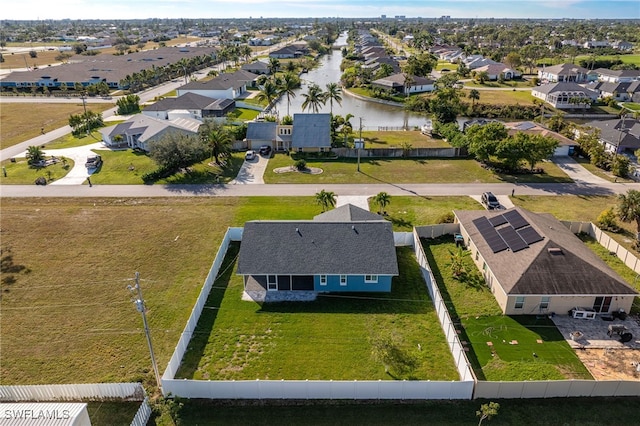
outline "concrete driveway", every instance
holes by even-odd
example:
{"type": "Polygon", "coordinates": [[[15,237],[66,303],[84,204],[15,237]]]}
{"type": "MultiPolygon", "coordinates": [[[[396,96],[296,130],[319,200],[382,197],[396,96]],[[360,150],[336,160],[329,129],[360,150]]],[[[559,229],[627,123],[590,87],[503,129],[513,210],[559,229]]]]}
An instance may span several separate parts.
{"type": "Polygon", "coordinates": [[[268,163],[268,158],[256,153],[256,159],[249,161],[245,160],[235,179],[229,183],[233,185],[258,184],[264,184],[263,176],[268,163]]]}
{"type": "Polygon", "coordinates": [[[108,150],[101,141],[93,144],[78,147],[59,149],[44,149],[45,156],[65,157],[74,161],[74,166],[66,176],[51,183],[51,185],[82,185],[86,180],[95,170],[88,171],[85,165],[88,156],[97,153],[93,151],[104,150],[108,150]]]}

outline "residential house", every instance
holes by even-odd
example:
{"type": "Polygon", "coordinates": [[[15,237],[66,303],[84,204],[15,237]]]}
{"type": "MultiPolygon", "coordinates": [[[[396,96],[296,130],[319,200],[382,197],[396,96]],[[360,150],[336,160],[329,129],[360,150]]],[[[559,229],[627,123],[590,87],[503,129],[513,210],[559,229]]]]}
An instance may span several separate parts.
{"type": "Polygon", "coordinates": [[[245,223],[238,259],[237,273],[243,276],[245,292],[305,291],[314,292],[390,292],[393,277],[399,273],[391,223],[380,216],[348,204],[317,216],[313,220],[301,221],[252,221],[245,223]]]}
{"type": "Polygon", "coordinates": [[[373,81],[372,86],[395,92],[402,94],[420,93],[425,92],[430,92],[434,90],[434,80],[413,75],[408,75],[404,73],[398,73],[373,81]]]}
{"type": "Polygon", "coordinates": [[[558,146],[552,156],[571,156],[579,145],[578,143],[567,137],[551,130],[538,123],[527,121],[523,122],[515,122],[503,123],[508,130],[509,135],[514,135],[518,133],[523,133],[533,135],[537,135],[546,137],[550,137],[558,141],[558,146]]]}
{"type": "Polygon", "coordinates": [[[611,70],[604,68],[599,68],[594,71],[596,74],[598,80],[603,82],[620,83],[627,83],[635,81],[640,81],[640,70],[611,70]]]}
{"type": "Polygon", "coordinates": [[[611,42],[611,47],[618,50],[625,51],[629,51],[633,50],[633,44],[625,41],[616,41],[612,43],[611,42]]]}
{"type": "Polygon", "coordinates": [[[197,120],[186,118],[180,118],[172,120],[166,120],[155,118],[142,114],[138,114],[121,123],[100,129],[99,132],[101,133],[104,144],[111,147],[125,147],[143,150],[148,152],[154,142],[160,139],[169,133],[177,133],[183,135],[196,135],[201,122],[197,120]]]}
{"type": "Polygon", "coordinates": [[[603,98],[611,97],[617,101],[623,102],[632,100],[634,94],[640,93],[640,80],[636,81],[628,82],[598,82],[587,87],[598,92],[600,97],[603,98]]]}
{"type": "Polygon", "coordinates": [[[291,148],[298,152],[327,152],[331,150],[331,114],[325,113],[317,114],[294,114],[293,121],[291,144],[291,148]]]}
{"type": "Polygon", "coordinates": [[[505,315],[534,315],[556,313],[564,314],[575,307],[586,307],[594,309],[597,313],[606,314],[622,309],[629,313],[634,298],[638,293],[564,225],[550,214],[536,213],[518,207],[503,211],[454,211],[455,221],[460,224],[460,231],[475,263],[505,315]]]}
{"type": "Polygon", "coordinates": [[[493,63],[475,69],[476,73],[486,72],[488,76],[489,80],[494,81],[500,79],[500,75],[505,80],[510,80],[521,77],[521,73],[516,70],[510,68],[506,65],[502,63],[493,63]]]}
{"type": "Polygon", "coordinates": [[[267,63],[260,61],[254,61],[254,62],[242,65],[241,70],[249,72],[256,75],[269,75],[270,73],[269,65],[267,63]]]}
{"type": "Polygon", "coordinates": [[[589,109],[592,103],[598,98],[598,92],[585,88],[574,82],[563,82],[561,83],[554,83],[544,84],[533,88],[531,92],[533,96],[542,100],[559,109],[589,109]]]}
{"type": "Polygon", "coordinates": [[[628,118],[624,115],[623,118],[610,120],[593,121],[586,124],[593,129],[598,129],[600,134],[599,139],[604,146],[606,151],[617,153],[626,153],[633,154],[636,150],[640,148],[640,122],[638,119],[628,118]]]}
{"type": "Polygon", "coordinates": [[[563,82],[586,83],[588,80],[588,69],[572,64],[566,63],[557,65],[545,67],[538,71],[538,77],[542,83],[563,82]]]}
{"type": "Polygon", "coordinates": [[[603,40],[592,40],[584,42],[583,47],[587,49],[600,48],[610,47],[611,45],[609,41],[603,40]]]}
{"type": "Polygon", "coordinates": [[[269,53],[269,58],[284,59],[290,59],[302,57],[308,54],[308,49],[306,45],[298,44],[291,45],[285,46],[279,49],[269,53]]]}
{"type": "Polygon", "coordinates": [[[194,119],[201,120],[214,117],[224,117],[230,112],[235,110],[235,101],[232,99],[215,99],[200,95],[196,93],[188,92],[183,95],[176,98],[166,98],[144,108],[142,113],[148,116],[160,119],[169,119],[186,116],[194,119]]]}
{"type": "Polygon", "coordinates": [[[476,59],[469,61],[465,61],[466,66],[470,70],[476,70],[483,67],[494,64],[498,63],[488,58],[478,58],[480,59],[476,59]]]}
{"type": "Polygon", "coordinates": [[[211,98],[222,99],[236,99],[246,92],[247,88],[255,85],[258,75],[246,71],[240,70],[233,73],[223,73],[210,80],[204,81],[193,81],[182,86],[177,89],[178,97],[188,93],[194,93],[211,98]]]}
{"type": "Polygon", "coordinates": [[[257,121],[247,123],[247,129],[246,140],[248,149],[254,150],[258,150],[261,146],[266,145],[270,146],[274,150],[276,146],[277,129],[278,125],[276,122],[262,121],[257,121]]]}

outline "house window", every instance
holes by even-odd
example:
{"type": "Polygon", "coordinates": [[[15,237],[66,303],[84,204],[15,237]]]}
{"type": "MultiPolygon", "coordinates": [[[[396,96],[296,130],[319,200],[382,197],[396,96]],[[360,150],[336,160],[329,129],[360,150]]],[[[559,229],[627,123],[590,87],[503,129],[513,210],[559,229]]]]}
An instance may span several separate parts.
{"type": "Polygon", "coordinates": [[[324,147],[320,147],[320,152],[325,152],[325,148],[324,147]]]}
{"type": "Polygon", "coordinates": [[[320,275],[320,285],[327,285],[327,276],[325,275],[320,275]]]}
{"type": "Polygon", "coordinates": [[[365,275],[365,283],[377,283],[378,281],[378,276],[376,275],[365,275]]]}
{"type": "Polygon", "coordinates": [[[540,310],[544,310],[548,309],[550,300],[550,297],[546,296],[545,296],[541,298],[540,306],[540,310]]]}
{"type": "Polygon", "coordinates": [[[297,150],[298,153],[302,153],[303,152],[303,148],[302,147],[298,147],[297,150]]]}
{"type": "Polygon", "coordinates": [[[347,284],[347,276],[345,275],[340,275],[340,285],[342,286],[346,286],[347,284]]]}
{"type": "Polygon", "coordinates": [[[523,296],[518,296],[519,297],[516,297],[514,309],[523,309],[525,301],[525,297],[523,296]]]}
{"type": "Polygon", "coordinates": [[[272,291],[277,290],[277,276],[275,275],[268,275],[267,278],[267,289],[268,291],[272,291]]]}
{"type": "Polygon", "coordinates": [[[479,258],[479,251],[476,251],[475,256],[475,257],[476,262],[479,258]]]}

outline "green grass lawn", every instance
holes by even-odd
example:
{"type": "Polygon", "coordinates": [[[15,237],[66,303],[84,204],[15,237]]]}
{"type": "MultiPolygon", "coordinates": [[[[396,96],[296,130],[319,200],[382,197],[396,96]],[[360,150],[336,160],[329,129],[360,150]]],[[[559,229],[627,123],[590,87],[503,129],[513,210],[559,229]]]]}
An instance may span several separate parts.
{"type": "Polygon", "coordinates": [[[391,148],[389,147],[401,148],[404,143],[408,143],[414,148],[451,148],[450,144],[442,139],[435,139],[428,135],[424,135],[418,130],[412,131],[363,131],[362,136],[365,142],[365,149],[378,148],[391,148]]]}
{"type": "Polygon", "coordinates": [[[307,167],[322,168],[323,173],[315,175],[293,172],[276,174],[274,169],[293,165],[297,155],[288,156],[284,154],[276,154],[269,162],[264,177],[266,183],[352,183],[356,184],[369,183],[440,183],[449,182],[453,183],[464,182],[501,182],[492,172],[483,169],[477,161],[466,159],[416,158],[392,158],[361,159],[360,172],[357,171],[357,159],[353,158],[325,159],[319,160],[307,159],[307,167]]]}
{"type": "Polygon", "coordinates": [[[237,120],[244,121],[251,121],[255,119],[260,113],[260,111],[244,108],[237,108],[229,114],[237,120]]]}
{"type": "Polygon", "coordinates": [[[0,174],[0,184],[15,184],[20,185],[33,184],[38,177],[43,177],[50,183],[64,177],[74,165],[72,160],[66,158],[66,164],[62,162],[42,168],[35,168],[28,165],[26,158],[18,158],[13,163],[9,160],[2,161],[2,166],[3,170],[0,174]],[[6,170],[7,176],[4,176],[4,170],[6,170]]]}
{"type": "MultiPolygon", "coordinates": [[[[496,105],[533,105],[533,101],[534,97],[532,96],[530,91],[516,90],[517,91],[507,90],[479,90],[480,96],[478,103],[496,105]]],[[[471,102],[467,97],[470,89],[461,89],[466,101],[471,102]]]]}
{"type": "Polygon", "coordinates": [[[87,411],[92,425],[97,426],[119,426],[129,426],[140,406],[141,402],[136,401],[134,402],[87,402],[87,411]]]}
{"type": "Polygon", "coordinates": [[[622,103],[622,106],[629,110],[633,112],[640,112],[640,103],[629,102],[626,102],[622,103]]]}
{"type": "Polygon", "coordinates": [[[227,254],[222,270],[226,271],[216,281],[205,306],[213,309],[204,310],[177,377],[204,380],[281,380],[305,379],[364,380],[411,379],[430,380],[458,380],[458,375],[411,248],[398,248],[399,277],[394,279],[391,294],[369,293],[321,295],[315,302],[279,303],[260,304],[241,300],[243,285],[242,277],[235,275],[235,263],[239,245],[235,244],[227,254]],[[397,340],[396,345],[403,354],[416,360],[416,367],[404,374],[386,374],[383,365],[372,358],[372,342],[392,335],[397,340]]]}
{"type": "Polygon", "coordinates": [[[444,300],[455,322],[459,322],[464,329],[460,339],[468,342],[472,349],[468,352],[469,358],[479,379],[493,381],[549,380],[574,379],[592,379],[590,374],[564,339],[551,320],[534,316],[504,316],[469,255],[465,257],[466,274],[462,278],[454,279],[449,269],[450,259],[450,251],[456,251],[451,235],[432,240],[422,240],[423,246],[444,300]],[[518,344],[510,344],[515,340],[518,344]]]}
{"type": "MultiPolygon", "coordinates": [[[[386,219],[392,222],[394,231],[403,232],[412,231],[414,226],[418,226],[438,223],[442,222],[444,217],[451,214],[454,209],[467,210],[483,209],[482,205],[470,197],[439,196],[427,197],[401,196],[393,196],[390,203],[385,209],[387,213],[386,219]]],[[[370,211],[378,213],[379,207],[369,198],[370,211]]]]}
{"type": "MultiPolygon", "coordinates": [[[[373,94],[372,90],[362,87],[352,87],[347,90],[361,96],[377,99],[373,94]]],[[[397,94],[399,95],[393,95],[388,99],[382,99],[382,100],[394,102],[399,103],[403,103],[406,98],[404,96],[397,94]]]]}
{"type": "MultiPolygon", "coordinates": [[[[96,130],[91,132],[91,135],[87,135],[75,136],[71,134],[66,135],[56,139],[53,141],[47,144],[45,149],[57,149],[70,148],[88,145],[93,144],[102,140],[102,135],[96,130]]],[[[110,126],[117,123],[107,123],[108,126],[110,126]]]]}
{"type": "MultiPolygon", "coordinates": [[[[191,424],[206,425],[303,425],[315,426],[360,425],[383,426],[396,424],[411,425],[476,425],[480,419],[475,414],[487,400],[459,401],[396,401],[365,404],[361,402],[335,401],[297,405],[281,403],[231,404],[227,401],[182,400],[184,405],[177,411],[175,419],[181,423],[174,423],[172,419],[156,420],[158,425],[191,424]]],[[[606,424],[625,426],[635,425],[640,417],[640,398],[590,398],[515,399],[491,400],[500,403],[498,415],[482,423],[493,426],[530,424],[535,425],[570,425],[597,426],[606,424]]]]}
{"type": "Polygon", "coordinates": [[[542,169],[544,173],[538,174],[521,174],[513,175],[515,174],[502,173],[498,175],[501,181],[512,183],[516,182],[519,183],[572,183],[573,181],[566,173],[551,161],[544,161],[536,164],[536,168],[542,169]]]}
{"type": "Polygon", "coordinates": [[[464,85],[470,87],[476,87],[499,88],[515,88],[532,87],[531,82],[523,80],[516,80],[500,82],[498,81],[487,81],[482,84],[474,80],[464,82],[464,85]]]}

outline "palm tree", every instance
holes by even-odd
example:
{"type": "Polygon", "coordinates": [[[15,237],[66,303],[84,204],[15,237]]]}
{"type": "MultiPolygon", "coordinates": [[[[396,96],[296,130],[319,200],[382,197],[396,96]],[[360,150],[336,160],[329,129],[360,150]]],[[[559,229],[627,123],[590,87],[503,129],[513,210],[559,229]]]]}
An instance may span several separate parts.
{"type": "Polygon", "coordinates": [[[279,95],[286,95],[287,99],[287,115],[290,115],[289,111],[290,107],[291,99],[296,96],[295,91],[300,85],[300,81],[298,77],[291,73],[287,73],[280,81],[279,90],[279,95]]]}
{"type": "Polygon", "coordinates": [[[335,101],[341,107],[342,95],[341,97],[342,92],[340,87],[337,83],[333,82],[326,85],[325,99],[330,102],[330,111],[332,115],[333,102],[335,101]]]}
{"type": "Polygon", "coordinates": [[[384,192],[380,192],[374,197],[374,201],[379,207],[379,212],[380,214],[384,214],[384,209],[385,209],[387,205],[389,205],[391,201],[391,197],[388,193],[384,192]]]}
{"type": "Polygon", "coordinates": [[[198,131],[201,139],[206,143],[211,150],[211,159],[215,159],[216,164],[221,165],[220,158],[228,156],[231,151],[232,145],[231,137],[228,131],[224,128],[222,124],[216,122],[208,118],[200,127],[198,131]]]}
{"type": "Polygon", "coordinates": [[[636,237],[637,241],[636,244],[640,244],[640,191],[631,189],[625,194],[618,194],[618,215],[622,221],[628,223],[634,221],[636,222],[636,237]]]}
{"type": "Polygon", "coordinates": [[[27,148],[26,157],[30,165],[38,162],[44,159],[44,153],[42,149],[38,146],[30,146],[27,148]]]}
{"type": "Polygon", "coordinates": [[[272,75],[276,73],[280,67],[280,62],[277,58],[271,57],[270,56],[269,61],[268,68],[271,75],[272,73],[272,75]]]}
{"type": "Polygon", "coordinates": [[[476,89],[471,89],[468,94],[468,98],[472,100],[472,109],[475,105],[475,101],[479,100],[480,98],[480,92],[476,89]]]}
{"type": "Polygon", "coordinates": [[[325,191],[324,189],[319,192],[315,194],[315,202],[321,206],[324,213],[329,207],[335,207],[336,201],[336,197],[335,193],[330,191],[325,191]]]}
{"type": "Polygon", "coordinates": [[[289,72],[295,72],[296,68],[296,66],[294,62],[293,61],[289,61],[285,67],[286,71],[289,72]]]}
{"type": "Polygon", "coordinates": [[[317,84],[313,84],[308,87],[308,92],[302,95],[305,99],[302,105],[303,112],[308,106],[314,113],[318,113],[321,105],[324,105],[326,101],[325,94],[317,84]]]}
{"type": "Polygon", "coordinates": [[[267,108],[270,106],[274,99],[278,98],[278,89],[272,80],[267,80],[261,88],[256,98],[259,102],[267,101],[267,108]]]}

